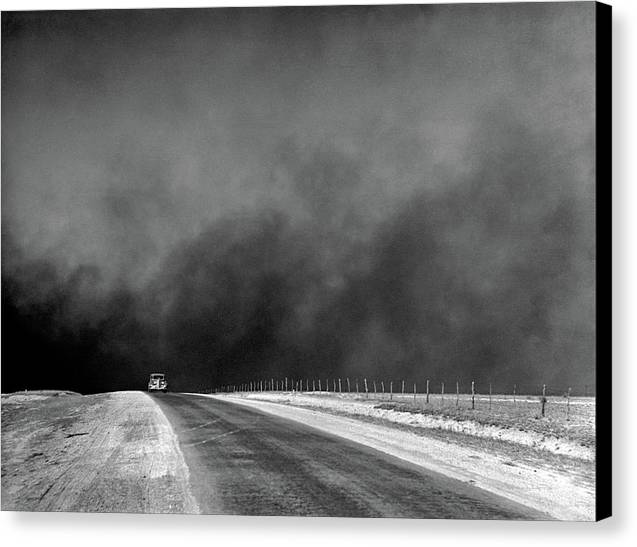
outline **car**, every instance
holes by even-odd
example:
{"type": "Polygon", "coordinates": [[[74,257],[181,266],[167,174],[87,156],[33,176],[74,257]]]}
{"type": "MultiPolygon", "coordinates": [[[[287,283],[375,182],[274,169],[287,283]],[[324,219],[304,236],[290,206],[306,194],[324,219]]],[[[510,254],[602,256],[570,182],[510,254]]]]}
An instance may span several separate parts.
{"type": "Polygon", "coordinates": [[[151,373],[148,385],[148,392],[157,391],[161,391],[165,393],[167,390],[167,382],[164,373],[151,373]]]}

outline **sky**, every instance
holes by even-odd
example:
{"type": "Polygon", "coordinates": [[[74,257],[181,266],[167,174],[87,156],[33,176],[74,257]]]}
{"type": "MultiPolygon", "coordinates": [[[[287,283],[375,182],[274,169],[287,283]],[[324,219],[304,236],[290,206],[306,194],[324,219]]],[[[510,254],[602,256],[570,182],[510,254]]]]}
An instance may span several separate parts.
{"type": "Polygon", "coordinates": [[[3,12],[2,26],[2,390],[51,387],[90,392],[143,387],[150,372],[165,371],[174,389],[201,389],[268,378],[338,377],[448,381],[510,389],[514,382],[531,392],[544,382],[558,390],[595,384],[595,86],[594,3],[52,12],[3,12]]]}

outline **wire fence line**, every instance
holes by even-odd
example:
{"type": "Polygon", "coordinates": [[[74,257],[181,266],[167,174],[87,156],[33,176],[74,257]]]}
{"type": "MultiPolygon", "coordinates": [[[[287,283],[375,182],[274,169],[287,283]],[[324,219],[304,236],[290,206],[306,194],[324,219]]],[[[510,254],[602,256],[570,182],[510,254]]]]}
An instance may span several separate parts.
{"type": "Polygon", "coordinates": [[[447,394],[452,395],[457,392],[461,394],[473,393],[483,395],[528,396],[565,397],[569,395],[573,397],[595,397],[595,386],[591,384],[557,386],[548,384],[505,384],[501,382],[467,381],[456,380],[451,382],[442,380],[425,379],[419,382],[403,380],[378,380],[341,377],[308,379],[282,378],[261,379],[243,383],[226,384],[213,388],[202,388],[202,391],[219,393],[238,392],[264,392],[268,391],[287,392],[318,392],[376,394],[447,394]]]}
{"type": "Polygon", "coordinates": [[[594,385],[553,386],[545,384],[510,384],[469,380],[446,381],[437,379],[424,379],[420,381],[394,380],[342,377],[308,378],[303,379],[287,377],[279,378],[260,379],[236,384],[227,384],[211,389],[202,388],[199,392],[212,393],[266,393],[335,394],[395,403],[415,405],[424,409],[428,405],[449,408],[459,408],[475,410],[501,410],[512,405],[531,405],[538,415],[545,416],[547,411],[547,403],[565,405],[563,415],[569,420],[571,413],[571,405],[580,403],[582,398],[595,397],[594,385]]]}

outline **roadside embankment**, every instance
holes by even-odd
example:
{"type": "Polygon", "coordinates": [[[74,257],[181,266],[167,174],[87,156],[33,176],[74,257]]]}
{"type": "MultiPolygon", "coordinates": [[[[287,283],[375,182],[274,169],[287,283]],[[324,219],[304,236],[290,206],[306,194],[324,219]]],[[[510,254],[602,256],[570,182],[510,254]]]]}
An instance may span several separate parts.
{"type": "Polygon", "coordinates": [[[469,396],[463,395],[456,404],[454,395],[441,402],[440,395],[432,394],[428,405],[420,393],[418,398],[407,395],[394,394],[391,401],[388,395],[381,399],[352,393],[304,392],[251,392],[233,394],[244,398],[274,402],[382,423],[389,423],[414,429],[445,432],[451,434],[457,433],[473,438],[496,440],[533,449],[548,456],[555,455],[591,462],[595,460],[595,398],[581,398],[571,401],[570,417],[565,419],[565,402],[557,398],[549,399],[547,416],[539,417],[540,405],[537,397],[519,397],[516,404],[509,399],[494,397],[493,404],[480,397],[472,410],[469,396]]]}

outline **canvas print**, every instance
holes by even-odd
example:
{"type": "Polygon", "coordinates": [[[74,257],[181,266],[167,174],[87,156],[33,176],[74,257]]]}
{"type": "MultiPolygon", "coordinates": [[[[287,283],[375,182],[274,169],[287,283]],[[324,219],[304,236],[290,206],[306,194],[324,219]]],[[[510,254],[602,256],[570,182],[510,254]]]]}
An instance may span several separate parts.
{"type": "Polygon", "coordinates": [[[2,510],[453,519],[592,520],[602,517],[599,486],[611,471],[599,465],[604,391],[597,317],[598,198],[611,184],[598,148],[608,142],[598,96],[610,58],[601,56],[600,14],[609,8],[590,2],[2,12],[2,510]]]}

